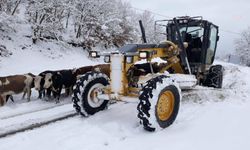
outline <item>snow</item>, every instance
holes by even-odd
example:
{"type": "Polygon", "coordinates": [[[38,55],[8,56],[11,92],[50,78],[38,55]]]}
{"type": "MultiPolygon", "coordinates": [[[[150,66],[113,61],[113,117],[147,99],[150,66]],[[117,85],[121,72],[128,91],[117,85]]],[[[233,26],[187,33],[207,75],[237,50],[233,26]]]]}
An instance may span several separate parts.
{"type": "MultiPolygon", "coordinates": [[[[78,149],[95,150],[99,149],[106,150],[136,150],[140,149],[149,150],[169,149],[174,150],[204,150],[219,149],[234,150],[238,149],[243,150],[249,150],[250,146],[249,140],[250,138],[250,122],[249,118],[250,110],[250,81],[249,77],[250,73],[250,68],[217,61],[216,64],[222,64],[225,69],[223,89],[219,90],[211,88],[197,87],[194,90],[183,92],[183,96],[180,111],[175,122],[168,128],[152,133],[144,131],[137,117],[137,102],[125,103],[121,102],[112,105],[106,110],[85,118],[78,116],[57,122],[38,128],[20,133],[0,139],[0,150],[29,150],[33,149],[40,150],[48,149],[73,150],[78,149]]],[[[29,38],[24,36],[32,34],[28,25],[22,24],[17,32],[12,34],[0,35],[1,42],[14,54],[9,57],[0,59],[0,76],[5,76],[13,74],[20,74],[30,72],[37,74],[45,70],[53,70],[64,69],[85,66],[99,63],[86,57],[86,53],[81,49],[77,49],[63,44],[59,42],[45,42],[39,41],[37,45],[32,44],[29,38]],[[11,39],[5,38],[8,35],[11,39]]],[[[37,99],[37,92],[33,90],[32,92],[31,103],[21,99],[21,95],[14,95],[15,103],[10,101],[4,106],[0,108],[0,131],[3,132],[11,128],[17,128],[22,125],[26,125],[35,120],[41,120],[65,113],[74,111],[70,97],[62,99],[61,103],[56,105],[54,101],[44,101],[37,99]],[[49,109],[55,106],[59,106],[54,109],[49,109]]]]}
{"type": "MultiPolygon", "coordinates": [[[[103,111],[87,118],[83,118],[78,116],[35,129],[0,139],[0,150],[19,149],[33,149],[35,146],[37,150],[50,149],[58,149],[62,150],[77,149],[86,149],[91,150],[102,149],[106,149],[110,150],[115,149],[132,149],[143,149],[147,150],[167,148],[172,150],[191,149],[195,150],[202,149],[208,150],[215,149],[224,149],[231,150],[240,149],[245,150],[249,149],[250,145],[248,141],[250,137],[250,130],[248,130],[250,123],[249,119],[250,107],[249,95],[250,83],[248,76],[250,72],[249,68],[222,62],[215,62],[221,64],[225,67],[224,81],[222,90],[217,90],[198,87],[193,91],[183,93],[183,98],[179,113],[175,122],[168,128],[153,133],[149,133],[143,130],[138,121],[136,107],[138,103],[119,103],[111,105],[108,110],[103,111]]],[[[74,66],[74,62],[71,62],[73,57],[78,57],[75,60],[75,65],[84,64],[91,64],[90,60],[83,62],[76,53],[67,54],[67,57],[63,55],[63,59],[52,59],[43,55],[39,52],[35,52],[28,55],[34,55],[30,58],[40,60],[40,62],[47,63],[51,62],[51,67],[44,64],[39,64],[29,67],[30,71],[38,71],[49,67],[57,69],[74,66]]],[[[47,106],[56,105],[52,102],[41,101],[36,99],[37,93],[32,92],[36,94],[32,96],[30,103],[26,103],[26,100],[20,100],[20,95],[15,96],[16,103],[8,102],[6,106],[0,108],[1,117],[14,115],[25,111],[47,106]]],[[[12,74],[19,72],[27,72],[28,68],[24,67],[29,59],[20,53],[16,53],[11,58],[4,60],[5,63],[9,62],[9,66],[14,68],[8,69],[1,65],[1,72],[12,74]],[[13,57],[22,59],[21,63],[16,64],[15,61],[10,61],[13,57]],[[15,64],[21,68],[14,69],[15,64]]],[[[14,122],[23,121],[27,123],[30,119],[18,117],[14,122]]],[[[65,105],[67,111],[75,110],[69,105],[65,105]]],[[[37,113],[38,118],[46,117],[45,114],[37,113]]],[[[70,98],[65,98],[65,102],[70,102],[70,98]]],[[[2,119],[0,120],[6,124],[10,124],[2,119]]],[[[56,109],[54,111],[62,112],[56,109]]]]}

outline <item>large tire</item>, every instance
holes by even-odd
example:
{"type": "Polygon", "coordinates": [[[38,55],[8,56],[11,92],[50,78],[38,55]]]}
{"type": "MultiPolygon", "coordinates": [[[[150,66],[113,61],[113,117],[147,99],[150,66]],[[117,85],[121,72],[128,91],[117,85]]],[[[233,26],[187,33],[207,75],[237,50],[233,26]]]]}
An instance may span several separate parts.
{"type": "Polygon", "coordinates": [[[138,117],[143,125],[144,129],[151,132],[156,130],[157,129],[165,128],[171,125],[175,120],[177,116],[179,109],[181,97],[180,92],[180,90],[173,80],[172,81],[169,77],[162,75],[159,76],[154,78],[148,81],[147,81],[146,85],[142,88],[139,98],[139,103],[137,108],[138,112],[138,117]]]}
{"type": "Polygon", "coordinates": [[[211,66],[209,70],[209,72],[206,77],[206,79],[203,84],[204,85],[210,87],[218,88],[222,88],[223,78],[223,70],[224,70],[222,66],[223,65],[214,65],[216,66],[211,66]]]}
{"type": "Polygon", "coordinates": [[[108,101],[109,100],[98,99],[96,96],[101,89],[109,84],[107,75],[103,74],[104,73],[93,72],[89,72],[80,77],[73,89],[73,95],[72,99],[73,103],[73,107],[75,108],[77,113],[83,116],[91,115],[95,114],[95,113],[105,109],[107,107],[108,101]]]}

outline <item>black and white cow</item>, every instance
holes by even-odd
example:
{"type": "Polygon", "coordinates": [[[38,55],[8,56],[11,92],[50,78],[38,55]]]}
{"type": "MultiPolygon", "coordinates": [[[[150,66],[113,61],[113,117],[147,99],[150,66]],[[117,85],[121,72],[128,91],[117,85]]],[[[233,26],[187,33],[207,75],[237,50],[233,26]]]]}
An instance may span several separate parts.
{"type": "Polygon", "coordinates": [[[44,77],[45,81],[43,88],[47,89],[51,87],[52,91],[56,94],[53,95],[56,97],[57,102],[59,102],[60,97],[62,89],[63,88],[65,88],[66,94],[69,95],[72,93],[73,86],[75,85],[77,78],[76,68],[72,70],[64,70],[48,73],[46,73],[45,78],[44,77]]]}
{"type": "Polygon", "coordinates": [[[45,97],[46,94],[49,99],[51,95],[51,87],[48,88],[44,88],[45,80],[45,78],[46,74],[50,73],[54,73],[56,71],[51,71],[47,70],[49,71],[45,71],[34,77],[34,86],[36,90],[37,90],[39,94],[38,98],[42,99],[40,98],[45,97]]]}

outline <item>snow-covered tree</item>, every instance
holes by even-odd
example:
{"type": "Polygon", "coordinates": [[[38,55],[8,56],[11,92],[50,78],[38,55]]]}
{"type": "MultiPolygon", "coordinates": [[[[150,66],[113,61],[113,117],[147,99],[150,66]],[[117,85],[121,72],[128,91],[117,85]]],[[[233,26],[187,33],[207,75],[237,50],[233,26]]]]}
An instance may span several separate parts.
{"type": "Polygon", "coordinates": [[[135,11],[133,11],[131,6],[130,3],[126,2],[118,1],[117,8],[118,6],[118,11],[117,9],[118,14],[117,18],[119,19],[119,23],[117,28],[115,29],[118,30],[114,33],[113,34],[113,44],[118,47],[123,45],[127,43],[136,42],[138,41],[139,35],[137,15],[135,11]]]}
{"type": "Polygon", "coordinates": [[[78,0],[75,5],[76,5],[74,16],[76,37],[78,41],[83,42],[86,47],[92,47],[97,45],[101,45],[105,47],[116,46],[118,47],[123,45],[127,42],[134,41],[135,31],[134,33],[135,28],[133,24],[134,20],[130,19],[136,16],[131,9],[127,4],[120,1],[114,0],[83,0],[78,0]]]}
{"type": "Polygon", "coordinates": [[[108,32],[110,28],[110,24],[115,21],[115,13],[116,15],[115,8],[115,0],[78,0],[76,3],[75,11],[74,16],[75,20],[75,25],[76,37],[79,41],[83,42],[86,47],[92,47],[98,44],[109,44],[109,36],[108,32]]]}
{"type": "Polygon", "coordinates": [[[236,40],[236,51],[237,55],[241,57],[242,63],[248,66],[250,66],[250,27],[247,27],[249,28],[244,31],[243,31],[240,38],[236,40]]]}
{"type": "Polygon", "coordinates": [[[46,0],[29,0],[29,4],[27,9],[27,13],[29,18],[29,20],[32,24],[33,36],[32,36],[34,44],[35,43],[37,39],[43,38],[47,38],[58,39],[60,35],[62,30],[64,29],[63,24],[63,19],[65,16],[65,11],[63,6],[63,0],[52,0],[54,1],[46,0]]]}
{"type": "Polygon", "coordinates": [[[59,39],[66,42],[82,46],[89,49],[96,46],[102,46],[106,48],[115,46],[118,47],[122,46],[127,43],[138,42],[141,35],[139,31],[138,18],[142,18],[145,23],[147,29],[149,29],[148,36],[153,43],[154,41],[153,28],[154,18],[150,13],[146,12],[144,14],[140,15],[134,11],[128,2],[124,2],[120,0],[46,0],[28,0],[27,15],[32,26],[33,34],[32,38],[34,43],[39,39],[50,38],[58,40],[59,39]]]}
{"type": "Polygon", "coordinates": [[[155,36],[154,27],[154,19],[155,21],[154,17],[150,11],[144,11],[143,13],[138,15],[138,20],[142,20],[143,25],[145,30],[147,42],[150,43],[154,43],[155,41],[154,34],[155,36]]]}
{"type": "Polygon", "coordinates": [[[14,15],[18,7],[21,2],[21,0],[0,0],[0,12],[2,11],[7,13],[8,14],[14,15]]]}

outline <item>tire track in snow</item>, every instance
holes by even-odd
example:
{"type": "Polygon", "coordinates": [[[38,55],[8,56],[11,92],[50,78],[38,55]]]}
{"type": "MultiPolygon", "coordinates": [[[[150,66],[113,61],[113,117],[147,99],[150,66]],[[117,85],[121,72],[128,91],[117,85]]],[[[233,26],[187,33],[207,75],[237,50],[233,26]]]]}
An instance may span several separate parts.
{"type": "Polygon", "coordinates": [[[68,104],[72,103],[70,102],[67,103],[59,104],[52,106],[50,106],[42,108],[36,109],[37,110],[28,111],[16,114],[4,116],[5,117],[0,117],[0,120],[3,120],[11,118],[20,116],[25,115],[31,113],[39,112],[40,111],[52,109],[56,107],[62,106],[68,104]]]}
{"type": "Polygon", "coordinates": [[[22,132],[24,132],[28,130],[33,130],[31,129],[39,128],[43,126],[48,125],[52,123],[56,123],[54,122],[61,121],[75,116],[78,114],[75,112],[71,112],[73,113],[70,113],[66,115],[59,117],[48,120],[43,122],[39,122],[26,126],[12,130],[5,132],[0,134],[0,138],[2,138],[12,135],[22,132]]]}

